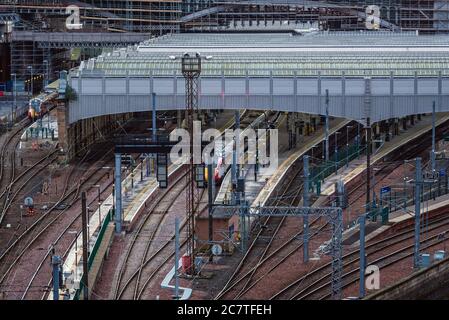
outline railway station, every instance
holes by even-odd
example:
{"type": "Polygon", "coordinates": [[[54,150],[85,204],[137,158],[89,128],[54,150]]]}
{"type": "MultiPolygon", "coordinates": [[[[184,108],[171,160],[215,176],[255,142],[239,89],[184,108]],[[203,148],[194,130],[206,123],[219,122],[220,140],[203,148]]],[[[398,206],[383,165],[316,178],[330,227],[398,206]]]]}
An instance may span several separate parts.
{"type": "Polygon", "coordinates": [[[0,300],[180,300],[184,301],[323,300],[447,300],[449,296],[449,1],[348,1],[152,1],[76,1],[18,1],[12,6],[0,1],[0,300]]]}

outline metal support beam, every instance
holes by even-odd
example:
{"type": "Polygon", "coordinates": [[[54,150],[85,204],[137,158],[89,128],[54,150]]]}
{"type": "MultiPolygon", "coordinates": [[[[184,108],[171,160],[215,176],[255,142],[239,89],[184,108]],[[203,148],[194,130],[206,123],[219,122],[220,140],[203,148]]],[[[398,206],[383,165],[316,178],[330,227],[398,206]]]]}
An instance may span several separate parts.
{"type": "Polygon", "coordinates": [[[325,104],[326,102],[325,127],[325,160],[328,161],[329,161],[329,91],[330,90],[326,89],[326,97],[325,104]]]}
{"type": "Polygon", "coordinates": [[[435,111],[436,103],[437,102],[433,101],[432,110],[432,142],[431,159],[431,163],[432,173],[435,173],[436,169],[436,164],[435,147],[436,131],[435,133],[436,127],[436,118],[435,111]]]}
{"type": "Polygon", "coordinates": [[[53,288],[53,300],[59,300],[59,289],[60,285],[59,281],[60,277],[60,270],[62,259],[58,256],[54,255],[53,257],[52,255],[52,268],[53,288]]]}
{"type": "Polygon", "coordinates": [[[366,267],[365,254],[365,232],[366,216],[367,215],[363,214],[359,217],[360,238],[359,243],[360,248],[359,255],[360,253],[359,259],[360,267],[359,265],[360,270],[359,291],[359,298],[363,298],[365,295],[365,271],[366,267]]]}
{"type": "MultiPolygon", "coordinates": [[[[249,206],[245,204],[245,217],[276,216],[289,216],[302,217],[312,215],[326,217],[331,225],[332,233],[330,243],[330,250],[332,258],[332,274],[331,289],[333,299],[341,299],[341,285],[342,263],[342,233],[343,229],[342,214],[342,209],[338,207],[299,207],[277,206],[249,206]]],[[[221,206],[213,206],[213,215],[217,217],[226,218],[237,215],[241,215],[242,206],[221,206]]]]}
{"type": "MultiPolygon", "coordinates": [[[[209,212],[208,221],[208,237],[209,241],[210,249],[212,248],[213,236],[213,223],[212,208],[214,201],[214,196],[213,187],[215,182],[214,179],[213,168],[212,164],[208,164],[207,166],[208,196],[208,214],[209,212]]],[[[211,250],[210,252],[210,256],[209,261],[213,261],[213,256],[211,250]]]]}
{"type": "Polygon", "coordinates": [[[415,220],[414,253],[414,268],[419,268],[420,264],[420,206],[420,199],[422,179],[421,163],[421,159],[419,156],[416,160],[416,165],[415,174],[416,172],[415,181],[415,220]]]}
{"type": "Polygon", "coordinates": [[[366,208],[365,208],[367,213],[370,212],[371,206],[370,200],[371,186],[370,181],[371,183],[371,155],[372,133],[370,119],[368,116],[367,120],[366,129],[366,142],[367,162],[366,176],[367,180],[366,187],[366,208]]]}
{"type": "MultiPolygon", "coordinates": [[[[239,138],[237,138],[241,135],[235,135],[234,138],[232,160],[231,172],[232,182],[233,187],[232,190],[232,204],[237,204],[237,193],[235,189],[236,187],[239,174],[238,171],[238,158],[239,138]]],[[[239,130],[240,126],[240,114],[238,110],[236,110],[235,113],[235,130],[239,130]]]]}
{"type": "MultiPolygon", "coordinates": [[[[309,204],[309,155],[304,155],[303,159],[304,177],[303,206],[308,208],[309,204]]],[[[309,226],[308,216],[304,214],[303,219],[303,260],[306,264],[309,260],[309,245],[308,241],[309,235],[308,236],[309,226]]]]}
{"type": "Polygon", "coordinates": [[[179,224],[179,219],[177,216],[175,219],[175,294],[174,298],[175,300],[179,300],[179,269],[180,249],[180,245],[179,224]]]}
{"type": "Polygon", "coordinates": [[[122,223],[122,199],[121,176],[121,154],[117,153],[115,155],[115,185],[114,183],[115,191],[115,196],[114,194],[115,202],[115,230],[116,234],[120,234],[121,233],[122,223]]]}
{"type": "Polygon", "coordinates": [[[153,91],[152,96],[152,139],[153,143],[157,142],[157,131],[156,112],[156,95],[153,91]]]}
{"type": "Polygon", "coordinates": [[[187,53],[182,56],[182,73],[185,79],[185,94],[186,122],[190,138],[190,142],[188,168],[188,172],[186,176],[186,214],[187,222],[186,226],[187,240],[187,253],[190,257],[190,265],[187,271],[189,274],[194,275],[196,271],[195,268],[195,219],[199,204],[199,197],[197,189],[195,187],[194,149],[194,130],[193,126],[194,120],[194,114],[198,111],[199,103],[199,77],[201,73],[202,58],[198,52],[194,56],[187,53]]]}
{"type": "Polygon", "coordinates": [[[82,202],[82,219],[83,253],[83,274],[82,278],[83,290],[83,300],[89,300],[89,290],[88,273],[89,271],[88,266],[89,250],[88,246],[89,242],[88,227],[89,222],[86,198],[86,192],[82,192],[81,198],[82,202]]]}

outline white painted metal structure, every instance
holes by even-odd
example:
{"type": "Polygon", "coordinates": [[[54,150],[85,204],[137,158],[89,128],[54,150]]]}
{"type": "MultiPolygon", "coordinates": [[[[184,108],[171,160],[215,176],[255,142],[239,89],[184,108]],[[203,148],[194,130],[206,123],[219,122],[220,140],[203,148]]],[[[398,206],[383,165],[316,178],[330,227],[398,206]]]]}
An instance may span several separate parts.
{"type": "Polygon", "coordinates": [[[180,57],[185,52],[198,52],[212,59],[203,61],[200,90],[200,107],[206,109],[270,109],[317,114],[325,114],[324,95],[327,88],[330,94],[329,113],[333,116],[362,120],[369,116],[374,121],[420,113],[432,112],[432,100],[436,101],[437,111],[449,111],[449,36],[419,35],[412,33],[378,32],[347,32],[310,34],[303,36],[284,34],[180,34],[151,39],[139,45],[121,49],[82,63],[80,67],[70,72],[69,84],[77,92],[77,100],[69,102],[69,123],[90,117],[127,112],[151,111],[151,93],[157,93],[157,110],[184,109],[184,80],[180,71],[180,57]]]}

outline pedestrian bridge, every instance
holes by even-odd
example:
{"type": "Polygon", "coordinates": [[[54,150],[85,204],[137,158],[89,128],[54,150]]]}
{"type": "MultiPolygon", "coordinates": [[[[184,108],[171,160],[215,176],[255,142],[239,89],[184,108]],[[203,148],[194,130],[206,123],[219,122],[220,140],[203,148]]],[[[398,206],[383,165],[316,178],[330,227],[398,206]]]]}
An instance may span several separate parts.
{"type": "Polygon", "coordinates": [[[74,100],[69,102],[68,113],[70,124],[82,119],[111,114],[151,111],[151,95],[155,92],[157,110],[185,109],[185,82],[181,72],[181,56],[186,52],[193,53],[200,52],[203,58],[199,94],[200,109],[267,109],[315,114],[325,114],[327,99],[330,115],[362,121],[370,116],[372,122],[415,114],[432,112],[432,101],[436,101],[436,112],[449,111],[449,38],[445,36],[398,32],[367,31],[354,33],[324,32],[303,35],[281,34],[178,34],[159,37],[82,62],[80,66],[69,73],[69,84],[76,94],[74,100]]]}

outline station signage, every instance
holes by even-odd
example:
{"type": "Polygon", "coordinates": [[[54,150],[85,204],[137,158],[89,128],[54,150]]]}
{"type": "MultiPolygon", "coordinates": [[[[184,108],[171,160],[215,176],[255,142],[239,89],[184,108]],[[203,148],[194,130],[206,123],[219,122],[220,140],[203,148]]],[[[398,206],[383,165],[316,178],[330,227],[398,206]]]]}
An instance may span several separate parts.
{"type": "Polygon", "coordinates": [[[382,187],[380,190],[380,194],[383,195],[381,194],[386,194],[391,192],[391,187],[389,186],[384,186],[386,187],[382,187]]]}

